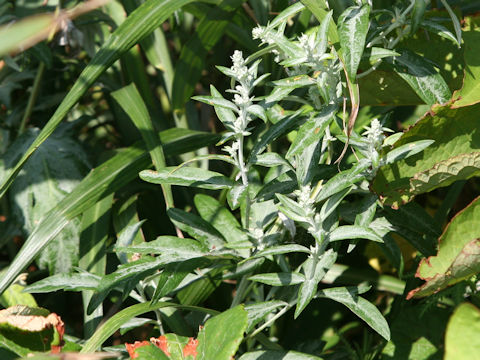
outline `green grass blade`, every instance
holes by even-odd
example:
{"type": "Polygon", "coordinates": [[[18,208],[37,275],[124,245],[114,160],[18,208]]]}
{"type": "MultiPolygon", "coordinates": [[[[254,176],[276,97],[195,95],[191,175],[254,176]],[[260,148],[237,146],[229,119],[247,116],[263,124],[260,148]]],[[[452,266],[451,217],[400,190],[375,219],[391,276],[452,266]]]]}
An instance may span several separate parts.
{"type": "MultiPolygon", "coordinates": [[[[2,293],[6,288],[18,275],[38,254],[70,221],[93,205],[99,200],[107,196],[137,177],[139,172],[150,165],[149,156],[139,143],[130,148],[122,150],[115,156],[95,169],[68,195],[54,208],[48,213],[34,230],[10,266],[7,272],[0,280],[0,293],[2,293]]],[[[160,138],[165,145],[164,150],[166,155],[176,155],[197,149],[217,141],[220,136],[183,129],[171,129],[160,133],[160,138]]]]}
{"type": "MultiPolygon", "coordinates": [[[[79,267],[95,275],[105,275],[106,260],[105,245],[109,233],[110,215],[110,211],[113,201],[113,193],[101,200],[84,212],[81,223],[82,232],[80,238],[80,244],[79,267]]],[[[98,326],[103,315],[103,309],[100,305],[91,314],[87,314],[84,310],[84,334],[86,338],[90,337],[98,326]]],[[[82,298],[85,309],[91,298],[93,291],[86,290],[82,292],[82,298]]]]}
{"type": "MultiPolygon", "coordinates": [[[[155,132],[148,110],[142,98],[135,85],[133,83],[116,91],[111,94],[113,97],[128,115],[139,131],[146,145],[155,168],[158,172],[162,168],[166,167],[165,157],[158,133],[155,132]]],[[[162,184],[162,189],[165,200],[166,207],[169,208],[174,206],[173,197],[170,184],[162,184]]]]}
{"type": "Polygon", "coordinates": [[[89,353],[93,352],[97,349],[112,335],[127,321],[136,316],[162,308],[170,307],[202,312],[208,314],[215,315],[219,312],[212,310],[194,306],[179,305],[174,303],[160,302],[153,305],[150,303],[142,303],[133,305],[119,312],[107,320],[85,344],[80,353],[89,353]]]}
{"type": "Polygon", "coordinates": [[[57,127],[64,117],[102,73],[122,55],[140,40],[157,28],[176,10],[195,0],[165,0],[161,1],[153,0],[148,0],[130,15],[117,29],[109,38],[83,71],[80,76],[48,122],[35,140],[15,166],[11,169],[9,169],[0,188],[0,198],[3,196],[25,163],[34,152],[52,133],[57,127]]]}

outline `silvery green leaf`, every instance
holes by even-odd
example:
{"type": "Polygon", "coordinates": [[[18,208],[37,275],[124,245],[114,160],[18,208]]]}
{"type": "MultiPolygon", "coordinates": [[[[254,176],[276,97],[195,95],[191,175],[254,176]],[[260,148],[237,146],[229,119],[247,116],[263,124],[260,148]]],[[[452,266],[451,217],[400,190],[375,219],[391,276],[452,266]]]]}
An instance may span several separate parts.
{"type": "Polygon", "coordinates": [[[288,87],[297,88],[305,86],[307,86],[315,84],[315,80],[309,76],[307,75],[297,75],[288,78],[277,80],[272,82],[274,86],[283,87],[288,87]]]}
{"type": "Polygon", "coordinates": [[[273,255],[276,255],[288,253],[298,252],[310,254],[311,250],[304,246],[296,244],[285,244],[287,245],[282,245],[272,246],[255,254],[253,258],[265,257],[273,255]]]}
{"type": "Polygon", "coordinates": [[[434,140],[420,140],[418,141],[411,142],[394,149],[386,154],[385,159],[385,164],[390,164],[400,160],[416,154],[422,151],[433,143],[434,143],[434,140]]]}
{"type": "Polygon", "coordinates": [[[334,241],[346,240],[355,239],[366,239],[378,242],[383,242],[383,239],[372,230],[368,228],[363,226],[351,225],[344,225],[339,227],[332,231],[329,235],[329,239],[331,242],[334,241]]]}
{"type": "Polygon", "coordinates": [[[43,293],[52,292],[60,290],[69,291],[75,291],[92,290],[96,288],[99,284],[101,277],[87,272],[79,272],[81,273],[61,274],[57,274],[43,279],[25,287],[24,291],[31,293],[43,293]]]}
{"type": "Polygon", "coordinates": [[[459,47],[461,46],[454,34],[453,34],[444,26],[436,22],[424,19],[421,23],[422,27],[431,32],[439,36],[447,39],[450,40],[459,47]]]}
{"type": "Polygon", "coordinates": [[[332,249],[328,249],[317,261],[311,256],[305,261],[302,267],[305,274],[305,280],[300,286],[294,318],[297,318],[314,297],[317,291],[318,284],[335,262],[338,254],[332,249]]]}
{"type": "Polygon", "coordinates": [[[331,213],[338,207],[343,199],[349,194],[352,189],[352,187],[347,187],[347,188],[335,194],[328,198],[322,206],[322,207],[319,214],[320,214],[320,218],[322,221],[326,220],[331,213]]]}
{"type": "Polygon", "coordinates": [[[343,171],[338,174],[334,176],[328,181],[323,186],[316,199],[317,202],[324,200],[333,195],[349,187],[359,181],[365,178],[365,171],[370,165],[368,161],[358,161],[360,162],[351,168],[351,169],[343,171]]]}
{"type": "Polygon", "coordinates": [[[373,48],[368,49],[368,52],[364,53],[364,56],[368,56],[369,63],[373,65],[373,64],[379,62],[377,61],[383,58],[397,56],[401,56],[398,52],[391,50],[383,48],[375,47],[371,47],[373,48]]]}
{"type": "MultiPolygon", "coordinates": [[[[234,110],[220,106],[215,106],[214,108],[217,116],[222,123],[226,126],[230,128],[233,127],[234,121],[235,123],[236,117],[234,111],[234,110]]],[[[214,98],[223,98],[223,97],[219,91],[212,85],[211,84],[210,89],[211,93],[214,98]]]]}
{"type": "Polygon", "coordinates": [[[253,329],[253,327],[265,318],[269,314],[281,307],[288,306],[288,303],[283,301],[273,300],[274,301],[269,301],[246,305],[245,308],[248,314],[248,321],[247,334],[253,329]]]}
{"type": "Polygon", "coordinates": [[[276,27],[289,18],[293,16],[304,9],[305,7],[302,3],[298,2],[288,7],[281,12],[273,19],[269,25],[269,26],[273,28],[276,27]]]}
{"type": "Polygon", "coordinates": [[[308,220],[307,215],[304,208],[299,204],[286,196],[281,194],[277,194],[277,197],[281,204],[278,207],[281,212],[291,219],[295,221],[301,222],[305,222],[308,220]]]}
{"type": "Polygon", "coordinates": [[[269,76],[270,76],[270,73],[265,73],[260,76],[253,82],[252,87],[255,87],[259,84],[265,79],[269,76]]]}
{"type": "Polygon", "coordinates": [[[285,360],[322,360],[321,358],[313,355],[298,352],[294,351],[289,351],[263,350],[258,351],[249,352],[242,355],[238,360],[276,360],[280,359],[285,360]]]}
{"type": "Polygon", "coordinates": [[[193,99],[216,107],[218,107],[231,110],[231,111],[238,112],[238,109],[236,105],[232,102],[223,98],[224,97],[204,96],[195,96],[191,98],[193,99]]]}
{"type": "Polygon", "coordinates": [[[168,216],[177,227],[186,232],[191,236],[200,241],[203,245],[209,249],[221,248],[224,244],[225,240],[221,233],[217,230],[208,222],[197,215],[175,208],[171,208],[167,210],[168,216]]]}
{"type": "Polygon", "coordinates": [[[227,200],[230,207],[233,210],[237,209],[240,205],[241,201],[244,197],[246,193],[247,189],[247,187],[242,184],[238,184],[232,187],[231,187],[227,194],[227,200]]]}
{"type": "Polygon", "coordinates": [[[261,135],[254,145],[249,158],[248,161],[249,162],[257,156],[271,143],[276,139],[292,130],[292,129],[302,121],[300,114],[303,110],[299,110],[294,113],[286,118],[282,119],[271,126],[266,132],[261,135]]]}
{"type": "Polygon", "coordinates": [[[357,295],[359,294],[358,288],[354,287],[340,287],[336,288],[325,289],[318,292],[317,296],[328,298],[341,303],[349,308],[354,313],[363,320],[378,333],[388,341],[390,338],[390,330],[388,324],[383,316],[375,306],[363,298],[357,295]]]}
{"type": "Polygon", "coordinates": [[[292,272],[281,272],[279,273],[269,273],[259,274],[249,277],[248,280],[263,283],[272,286],[287,286],[299,284],[306,280],[303,274],[292,272]]]}
{"type": "Polygon", "coordinates": [[[353,6],[346,9],[340,16],[338,20],[338,31],[340,43],[342,50],[343,58],[347,72],[351,82],[355,82],[356,75],[365,45],[365,41],[369,26],[369,21],[370,7],[367,3],[360,6],[353,6]]]}
{"type": "Polygon", "coordinates": [[[115,252],[135,253],[142,254],[158,254],[167,257],[172,257],[177,258],[181,261],[195,257],[203,256],[208,252],[208,248],[198,241],[196,240],[171,236],[158,236],[155,240],[141,243],[136,245],[124,246],[115,246],[115,252]]]}
{"type": "Polygon", "coordinates": [[[156,184],[166,184],[196,187],[215,190],[216,189],[230,188],[234,185],[234,181],[219,173],[199,168],[189,167],[166,167],[158,171],[146,170],[140,172],[140,178],[148,182],[156,184]]]}
{"type": "Polygon", "coordinates": [[[286,156],[287,159],[293,156],[301,153],[304,149],[322,138],[326,128],[334,118],[337,110],[337,105],[329,105],[317,115],[312,118],[307,120],[299,129],[296,137],[289,149],[286,156]]]}
{"type": "Polygon", "coordinates": [[[458,47],[460,47],[460,45],[462,41],[462,32],[461,25],[457,17],[446,0],[440,0],[447,11],[448,12],[453,24],[457,40],[458,47]]]}
{"type": "Polygon", "coordinates": [[[440,104],[444,103],[450,99],[452,95],[450,90],[444,79],[442,77],[435,69],[431,63],[424,58],[408,50],[404,50],[400,52],[402,55],[393,58],[394,69],[397,74],[404,79],[417,94],[426,104],[431,105],[438,103],[440,104]]]}
{"type": "MultiPolygon", "coordinates": [[[[225,75],[231,78],[235,77],[236,75],[234,71],[227,67],[216,65],[215,67],[225,75]]],[[[212,95],[214,95],[215,97],[215,95],[212,91],[212,95]]],[[[213,86],[212,84],[211,87],[213,86]]]]}
{"type": "Polygon", "coordinates": [[[317,34],[317,39],[318,43],[317,48],[318,53],[322,54],[326,52],[327,47],[328,43],[328,30],[332,19],[333,11],[329,11],[326,15],[322,21],[317,34]]]}
{"type": "Polygon", "coordinates": [[[293,170],[293,169],[289,162],[285,160],[282,156],[277,153],[271,152],[266,152],[268,153],[261,154],[252,159],[252,164],[258,165],[266,167],[285,166],[293,170]]]}
{"type": "Polygon", "coordinates": [[[249,113],[261,119],[265,122],[267,122],[267,116],[264,108],[261,106],[257,104],[252,104],[254,105],[251,105],[246,109],[248,113],[249,113]]]}

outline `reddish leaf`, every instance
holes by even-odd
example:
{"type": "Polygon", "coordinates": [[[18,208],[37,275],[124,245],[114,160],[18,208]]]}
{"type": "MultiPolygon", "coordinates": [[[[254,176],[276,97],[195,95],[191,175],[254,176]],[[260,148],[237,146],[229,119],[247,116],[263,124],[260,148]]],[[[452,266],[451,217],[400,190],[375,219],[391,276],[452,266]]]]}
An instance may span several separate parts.
{"type": "Polygon", "coordinates": [[[154,345],[161,349],[165,354],[165,355],[170,356],[170,354],[168,350],[168,347],[167,338],[163,335],[155,339],[154,337],[150,338],[150,342],[154,345]]]}
{"type": "Polygon", "coordinates": [[[183,349],[183,353],[184,357],[186,357],[190,355],[194,357],[195,358],[197,354],[197,348],[199,341],[193,338],[189,338],[189,340],[188,342],[183,349]]]}
{"type": "Polygon", "coordinates": [[[140,347],[150,345],[150,342],[146,341],[134,341],[136,342],[132,344],[126,343],[125,344],[126,349],[129,354],[131,359],[134,359],[138,357],[138,354],[135,353],[135,350],[140,347]]]}

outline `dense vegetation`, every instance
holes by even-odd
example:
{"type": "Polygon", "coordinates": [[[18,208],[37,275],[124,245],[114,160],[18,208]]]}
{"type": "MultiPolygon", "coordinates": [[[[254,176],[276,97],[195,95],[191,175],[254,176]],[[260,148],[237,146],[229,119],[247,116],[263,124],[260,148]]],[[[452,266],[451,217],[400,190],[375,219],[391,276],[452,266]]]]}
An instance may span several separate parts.
{"type": "Polygon", "coordinates": [[[0,359],[44,359],[68,352],[71,359],[115,358],[223,360],[314,359],[478,359],[480,344],[480,207],[478,175],[480,171],[480,22],[478,1],[380,0],[168,0],[54,1],[0,0],[0,307],[0,359]]]}

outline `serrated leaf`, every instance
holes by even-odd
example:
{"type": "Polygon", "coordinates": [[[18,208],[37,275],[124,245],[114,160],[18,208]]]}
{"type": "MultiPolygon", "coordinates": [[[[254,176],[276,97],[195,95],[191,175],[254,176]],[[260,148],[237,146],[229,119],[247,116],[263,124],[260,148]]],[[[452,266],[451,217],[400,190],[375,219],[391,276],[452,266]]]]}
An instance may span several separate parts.
{"type": "Polygon", "coordinates": [[[353,84],[355,81],[357,71],[365,46],[366,37],[369,26],[369,21],[370,7],[367,3],[361,6],[353,6],[346,9],[340,16],[338,20],[338,32],[340,43],[342,50],[342,54],[345,65],[350,80],[353,84]]]}
{"type": "Polygon", "coordinates": [[[166,212],[174,224],[184,231],[185,231],[193,237],[200,241],[203,245],[209,249],[220,248],[225,244],[225,240],[221,233],[217,230],[208,222],[197,215],[175,208],[171,208],[166,212]]]}
{"type": "Polygon", "coordinates": [[[468,303],[461,303],[455,310],[448,323],[445,338],[445,360],[468,359],[478,359],[477,350],[480,346],[480,341],[476,335],[480,330],[480,310],[472,304],[468,303]]]}
{"type": "Polygon", "coordinates": [[[145,170],[140,173],[140,178],[145,181],[157,184],[166,184],[196,187],[213,190],[218,189],[228,188],[234,185],[234,181],[219,173],[199,168],[189,167],[166,167],[159,171],[145,170]]]}
{"type": "Polygon", "coordinates": [[[273,286],[286,286],[295,285],[301,283],[305,280],[305,276],[299,273],[291,272],[281,272],[279,273],[269,273],[259,274],[252,276],[248,278],[248,280],[262,283],[273,286]]]}
{"type": "Polygon", "coordinates": [[[213,359],[220,360],[230,360],[235,354],[243,338],[243,334],[247,328],[248,322],[247,313],[241,304],[220,314],[208,320],[198,334],[197,360],[209,360],[213,359]]]}
{"type": "MultiPolygon", "coordinates": [[[[410,201],[414,194],[410,193],[411,183],[417,174],[432,171],[432,176],[435,171],[433,168],[440,163],[448,164],[449,159],[455,162],[453,158],[462,154],[470,154],[477,151],[480,146],[480,140],[474,135],[480,125],[480,120],[477,115],[480,108],[480,105],[476,105],[454,109],[447,105],[442,106],[435,106],[394,144],[394,150],[408,143],[430,139],[436,141],[423,151],[408,158],[380,168],[372,184],[372,189],[381,196],[382,201],[397,207],[403,202],[410,201]]],[[[443,178],[436,178],[440,180],[434,187],[450,185],[451,176],[443,178]]],[[[471,176],[469,169],[465,169],[465,176],[471,176]]],[[[462,180],[458,176],[456,180],[462,180]]]]}
{"type": "Polygon", "coordinates": [[[473,152],[475,153],[461,154],[439,162],[430,169],[416,174],[410,180],[410,193],[414,194],[422,194],[433,190],[440,186],[444,187],[460,180],[466,180],[478,175],[480,172],[480,152],[473,152]]]}
{"type": "Polygon", "coordinates": [[[318,284],[334,264],[337,258],[337,253],[331,249],[328,249],[316,262],[311,256],[306,260],[302,266],[305,275],[305,279],[299,289],[298,297],[294,317],[297,318],[314,297],[317,291],[318,284]]]}
{"type": "MultiPolygon", "coordinates": [[[[50,210],[78,185],[87,172],[89,167],[85,152],[76,142],[63,132],[57,132],[51,136],[26,164],[11,188],[10,196],[14,214],[29,236],[45,215],[50,210]]],[[[79,219],[73,219],[47,248],[43,250],[38,261],[42,268],[48,267],[51,273],[69,272],[78,262],[79,224],[79,219]]],[[[22,154],[38,135],[39,129],[29,129],[12,144],[6,155],[5,166],[12,167],[22,154]]]]}
{"type": "Polygon", "coordinates": [[[452,95],[450,90],[444,79],[442,77],[435,69],[432,64],[428,62],[422,57],[408,50],[402,50],[404,51],[399,51],[402,55],[393,58],[394,69],[397,74],[404,79],[423,101],[429,105],[438,104],[442,104],[448,101],[452,95]]]}
{"type": "Polygon", "coordinates": [[[330,288],[319,291],[318,296],[328,298],[341,303],[349,308],[354,313],[368,324],[373,329],[389,342],[390,338],[390,330],[387,321],[376,307],[368,301],[358,295],[358,290],[354,287],[340,287],[338,288],[330,288]]]}
{"type": "Polygon", "coordinates": [[[366,239],[378,242],[383,242],[383,239],[379,236],[371,229],[363,226],[353,225],[343,225],[333,230],[329,235],[329,240],[334,241],[354,239],[366,239]]]}
{"type": "Polygon", "coordinates": [[[480,230],[477,225],[477,220],[480,215],[480,198],[477,198],[469,205],[454,217],[440,237],[439,242],[437,255],[421,261],[416,272],[416,276],[427,281],[423,285],[409,292],[407,298],[428,296],[480,272],[480,230]]]}

